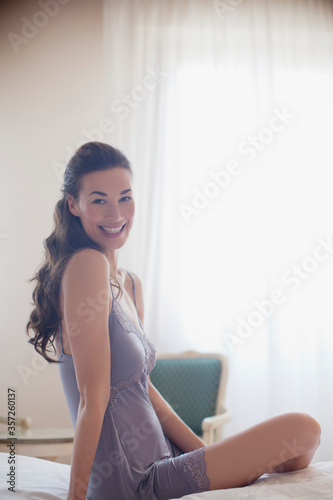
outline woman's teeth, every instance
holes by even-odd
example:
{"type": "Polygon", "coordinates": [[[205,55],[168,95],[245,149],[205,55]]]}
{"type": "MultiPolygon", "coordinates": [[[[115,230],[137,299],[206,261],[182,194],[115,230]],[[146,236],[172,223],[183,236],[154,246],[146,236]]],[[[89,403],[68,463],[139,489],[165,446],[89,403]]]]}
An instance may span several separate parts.
{"type": "Polygon", "coordinates": [[[106,232],[110,234],[112,234],[120,232],[125,224],[124,223],[121,227],[117,228],[109,228],[101,226],[98,226],[106,232]]]}

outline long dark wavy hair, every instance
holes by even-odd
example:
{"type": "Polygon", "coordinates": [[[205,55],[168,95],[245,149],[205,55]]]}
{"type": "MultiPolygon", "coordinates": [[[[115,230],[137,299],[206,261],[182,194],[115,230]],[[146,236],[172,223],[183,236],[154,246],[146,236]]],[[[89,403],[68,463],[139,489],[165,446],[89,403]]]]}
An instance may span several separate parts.
{"type": "MultiPolygon", "coordinates": [[[[40,354],[50,363],[57,363],[58,361],[49,357],[50,347],[56,352],[54,341],[63,316],[60,307],[60,286],[65,268],[71,256],[83,248],[93,248],[104,254],[104,249],[89,237],[83,227],[80,218],[73,215],[68,208],[68,195],[78,200],[82,185],[82,178],[85,174],[117,167],[122,167],[128,170],[132,179],[133,172],[129,161],[121,151],[107,144],[99,142],[88,142],[79,147],[66,166],[63,185],[61,189],[62,197],[56,204],[53,217],[54,226],[52,232],[43,242],[45,250],[45,259],[37,268],[34,275],[28,282],[37,281],[32,294],[34,308],[30,315],[26,328],[26,333],[30,338],[29,329],[33,330],[34,336],[27,341],[34,346],[36,351],[40,354]]],[[[116,276],[111,276],[111,284],[118,289],[117,297],[122,294],[121,288],[116,276]]]]}

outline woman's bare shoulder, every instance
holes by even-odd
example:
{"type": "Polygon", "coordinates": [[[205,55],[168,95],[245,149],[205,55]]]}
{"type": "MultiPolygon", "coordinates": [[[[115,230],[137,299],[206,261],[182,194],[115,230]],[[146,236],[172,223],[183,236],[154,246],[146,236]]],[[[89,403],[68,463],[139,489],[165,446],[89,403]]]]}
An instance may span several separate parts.
{"type": "Polygon", "coordinates": [[[136,293],[138,289],[139,291],[139,293],[143,291],[143,287],[141,278],[134,272],[132,271],[124,270],[125,280],[128,284],[132,286],[132,282],[130,278],[127,273],[128,273],[133,277],[136,293]]]}
{"type": "Polygon", "coordinates": [[[99,273],[99,272],[103,274],[107,272],[109,276],[109,263],[105,255],[101,252],[97,250],[90,248],[83,248],[74,253],[70,258],[67,263],[63,276],[63,282],[66,282],[66,280],[82,274],[83,273],[85,274],[90,272],[99,273]]]}
{"type": "Polygon", "coordinates": [[[137,283],[141,285],[142,285],[142,283],[141,279],[136,273],[132,271],[128,271],[133,278],[135,282],[135,284],[137,283]]]}
{"type": "Polygon", "coordinates": [[[91,248],[82,248],[75,252],[70,258],[67,265],[71,264],[73,266],[82,266],[88,262],[92,262],[109,264],[107,259],[105,255],[101,252],[95,249],[91,248]]]}

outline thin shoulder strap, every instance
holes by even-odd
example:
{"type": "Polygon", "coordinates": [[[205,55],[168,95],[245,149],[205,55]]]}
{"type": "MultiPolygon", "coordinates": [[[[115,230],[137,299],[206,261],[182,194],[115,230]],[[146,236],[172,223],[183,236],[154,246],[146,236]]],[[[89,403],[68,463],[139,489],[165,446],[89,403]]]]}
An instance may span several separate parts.
{"type": "Polygon", "coordinates": [[[110,284],[111,292],[112,296],[112,300],[114,298],[113,291],[113,287],[111,279],[111,276],[109,280],[110,284]]]}
{"type": "Polygon", "coordinates": [[[61,349],[61,353],[64,353],[63,346],[63,342],[62,327],[61,322],[60,321],[59,329],[60,341],[61,349]]]}
{"type": "Polygon", "coordinates": [[[134,280],[130,273],[125,269],[125,270],[130,277],[132,281],[133,291],[134,297],[134,301],[135,307],[136,309],[136,300],[135,285],[134,280]]]}

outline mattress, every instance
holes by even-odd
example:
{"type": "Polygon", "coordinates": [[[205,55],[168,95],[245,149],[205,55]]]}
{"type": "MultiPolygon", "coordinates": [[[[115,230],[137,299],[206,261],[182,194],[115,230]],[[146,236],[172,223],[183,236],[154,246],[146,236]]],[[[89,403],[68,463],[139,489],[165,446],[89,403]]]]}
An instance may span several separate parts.
{"type": "MultiPolygon", "coordinates": [[[[304,500],[333,499],[333,461],[316,463],[303,470],[293,472],[277,474],[278,473],[266,474],[250,486],[225,490],[211,491],[198,494],[187,495],[182,499],[187,500],[256,500],[265,499],[278,500],[295,498],[304,500]]],[[[36,500],[45,500],[66,499],[70,474],[70,466],[45,460],[20,455],[16,455],[14,469],[10,470],[7,453],[0,453],[0,499],[5,500],[21,500],[25,499],[36,500]],[[10,490],[12,484],[16,493],[10,490]]]]}

